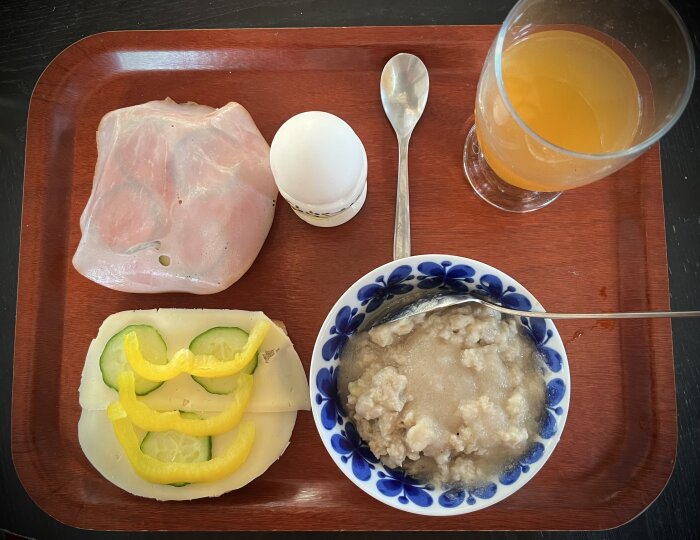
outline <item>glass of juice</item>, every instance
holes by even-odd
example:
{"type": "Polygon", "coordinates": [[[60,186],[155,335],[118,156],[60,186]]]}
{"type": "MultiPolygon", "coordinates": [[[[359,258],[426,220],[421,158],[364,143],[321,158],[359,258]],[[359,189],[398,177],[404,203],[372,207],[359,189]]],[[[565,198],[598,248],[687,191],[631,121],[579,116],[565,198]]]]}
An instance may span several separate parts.
{"type": "Polygon", "coordinates": [[[666,0],[520,0],[508,15],[488,53],[478,85],[473,124],[467,137],[463,157],[466,176],[479,197],[501,209],[514,212],[527,212],[539,209],[554,201],[563,191],[590,183],[609,175],[640,155],[666,133],[680,116],[690,97],[695,74],[695,63],[692,45],[687,31],[678,15],[666,0]]]}

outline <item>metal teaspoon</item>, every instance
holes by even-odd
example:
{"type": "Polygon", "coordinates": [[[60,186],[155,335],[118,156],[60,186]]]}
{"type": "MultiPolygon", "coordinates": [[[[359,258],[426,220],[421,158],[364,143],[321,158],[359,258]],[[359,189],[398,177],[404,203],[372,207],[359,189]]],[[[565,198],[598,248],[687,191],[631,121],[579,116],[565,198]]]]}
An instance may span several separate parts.
{"type": "Polygon", "coordinates": [[[470,303],[477,303],[506,314],[517,316],[556,319],[618,319],[641,318],[661,318],[696,317],[700,316],[700,311],[664,311],[589,313],[555,313],[536,311],[526,311],[509,308],[483,298],[476,297],[468,293],[446,293],[419,299],[372,322],[369,327],[380,325],[455,305],[470,303]]]}
{"type": "Polygon", "coordinates": [[[385,113],[396,132],[399,146],[399,159],[393,260],[410,256],[410,240],[409,187],[408,180],[408,148],[411,135],[425,108],[429,90],[429,79],[426,67],[418,57],[407,53],[399,53],[389,60],[382,71],[380,87],[381,91],[381,99],[385,113]]]}

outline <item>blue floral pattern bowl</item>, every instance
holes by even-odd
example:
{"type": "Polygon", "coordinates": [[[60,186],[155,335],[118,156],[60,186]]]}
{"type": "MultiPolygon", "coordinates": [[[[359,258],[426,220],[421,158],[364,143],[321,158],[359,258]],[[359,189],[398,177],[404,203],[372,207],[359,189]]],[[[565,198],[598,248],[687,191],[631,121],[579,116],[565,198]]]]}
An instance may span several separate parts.
{"type": "Polygon", "coordinates": [[[472,489],[452,488],[422,483],[399,469],[387,468],[374,456],[346,414],[338,394],[337,379],[341,353],[349,338],[367,317],[384,305],[409,293],[430,294],[439,290],[466,292],[485,295],[507,306],[524,310],[543,310],[542,306],[523,286],[503,272],[478,261],[450,255],[419,255],[388,263],[367,274],[350,287],[337,302],[322,325],[313,352],[310,371],[310,389],[313,417],[323,443],[335,463],[350,480],[375,499],[398,509],[423,515],[446,516],[472,512],[499,502],[525,485],[545,463],[552,453],[562,433],[568,412],[570,396],[570,378],[565,350],[561,339],[551,320],[524,317],[519,321],[542,355],[543,361],[540,367],[546,384],[545,405],[537,436],[519,460],[485,485],[472,489]]]}

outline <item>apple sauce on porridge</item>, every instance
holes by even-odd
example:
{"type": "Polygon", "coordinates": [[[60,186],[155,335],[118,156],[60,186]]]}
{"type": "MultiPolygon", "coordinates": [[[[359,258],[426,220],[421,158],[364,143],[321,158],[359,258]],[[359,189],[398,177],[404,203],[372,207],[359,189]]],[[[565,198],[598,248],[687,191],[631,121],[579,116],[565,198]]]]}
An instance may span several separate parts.
{"type": "Polygon", "coordinates": [[[361,436],[375,456],[390,468],[400,467],[417,479],[435,484],[478,486],[499,473],[527,450],[537,432],[545,398],[545,382],[538,365],[541,360],[536,348],[515,319],[482,306],[464,305],[436,311],[381,325],[351,337],[341,356],[338,386],[342,402],[361,436]]]}

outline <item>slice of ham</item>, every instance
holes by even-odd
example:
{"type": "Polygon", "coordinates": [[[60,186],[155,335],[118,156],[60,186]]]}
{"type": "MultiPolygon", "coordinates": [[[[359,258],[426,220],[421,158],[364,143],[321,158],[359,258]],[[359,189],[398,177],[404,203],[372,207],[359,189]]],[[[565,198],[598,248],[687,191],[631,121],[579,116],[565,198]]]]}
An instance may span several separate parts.
{"type": "Polygon", "coordinates": [[[246,110],[235,102],[218,109],[192,103],[182,104],[167,99],[112,111],[103,117],[97,132],[98,157],[91,194],[80,220],[82,237],[73,259],[73,265],[84,276],[104,286],[121,291],[146,293],[179,292],[206,294],[218,292],[230,286],[248,270],[262,247],[273,221],[277,189],[269,166],[269,147],[246,110]]]}

